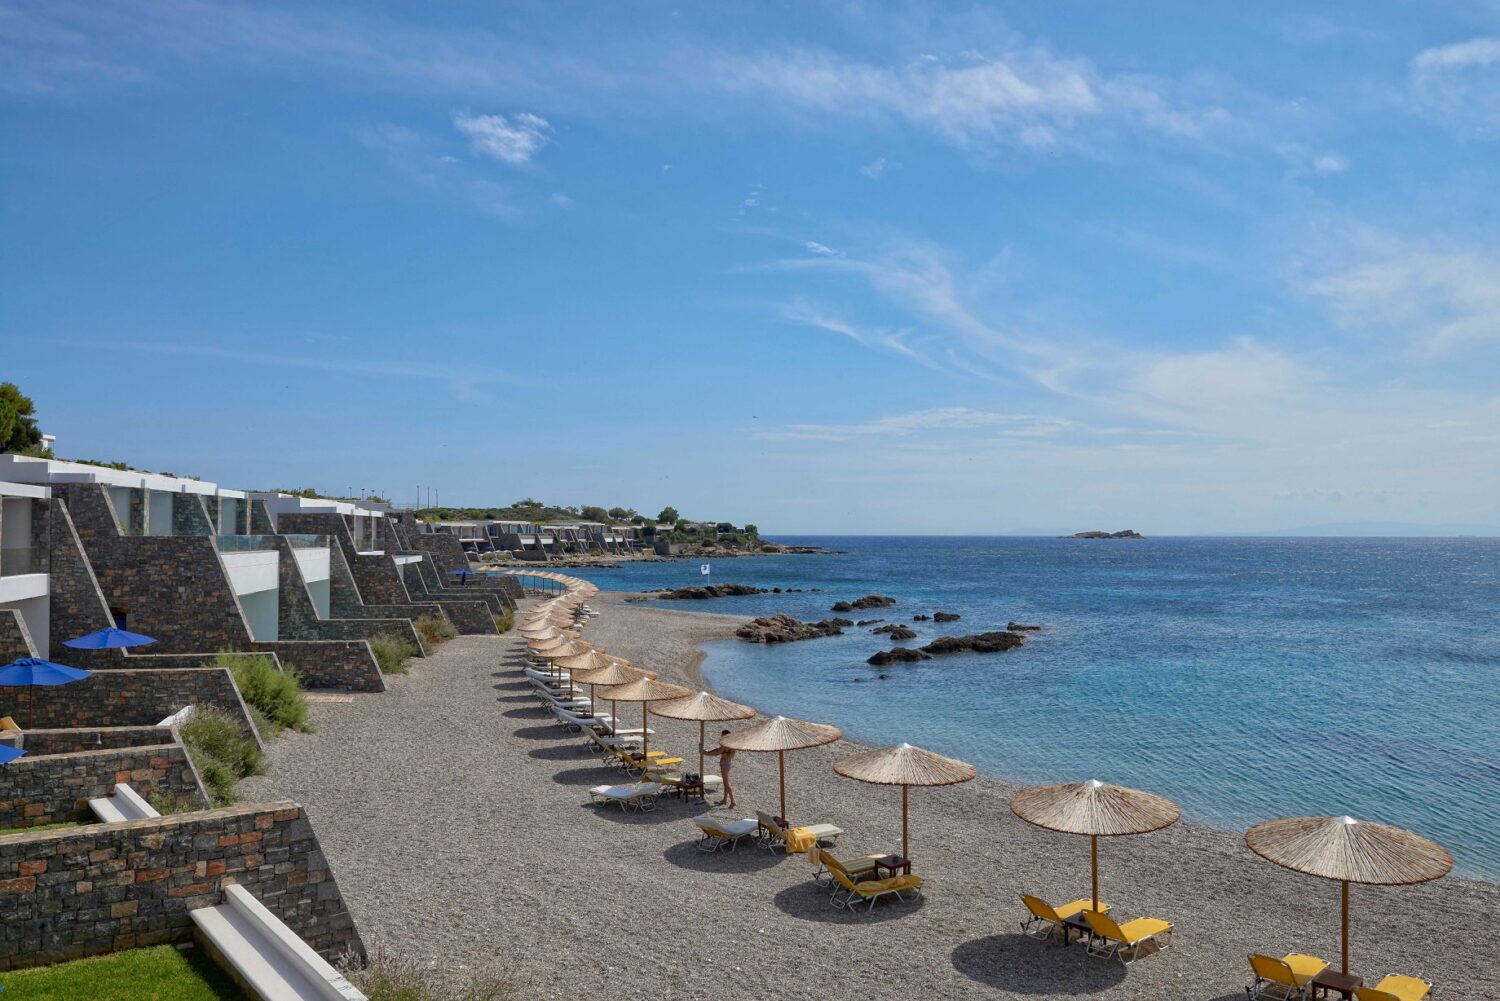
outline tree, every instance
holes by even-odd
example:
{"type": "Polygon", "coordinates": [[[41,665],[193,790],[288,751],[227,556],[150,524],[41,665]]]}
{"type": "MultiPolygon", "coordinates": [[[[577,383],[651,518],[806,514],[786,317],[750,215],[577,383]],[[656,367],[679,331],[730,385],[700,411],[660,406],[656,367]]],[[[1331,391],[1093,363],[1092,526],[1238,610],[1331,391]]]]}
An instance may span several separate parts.
{"type": "Polygon", "coordinates": [[[715,527],[717,532],[722,533],[730,533],[735,530],[733,524],[728,522],[718,522],[715,527]]]}
{"type": "Polygon", "coordinates": [[[0,452],[12,452],[47,457],[51,456],[43,446],[43,437],[34,416],[35,408],[32,400],[20,392],[19,387],[9,381],[0,385],[0,452]]]}
{"type": "Polygon", "coordinates": [[[674,524],[678,522],[680,517],[676,508],[671,506],[668,506],[663,508],[657,517],[657,523],[674,524]]]}
{"type": "Polygon", "coordinates": [[[632,508],[614,507],[609,509],[608,514],[611,519],[621,522],[632,521],[639,519],[639,514],[632,508]]]}
{"type": "Polygon", "coordinates": [[[516,502],[511,507],[516,510],[539,511],[546,507],[543,503],[532,498],[526,498],[516,502]]]}
{"type": "Polygon", "coordinates": [[[580,517],[586,521],[608,523],[611,519],[610,514],[606,509],[601,506],[583,506],[580,510],[580,517]]]}
{"type": "Polygon", "coordinates": [[[755,524],[747,523],[744,527],[744,531],[745,535],[752,539],[758,538],[758,528],[755,524]]]}

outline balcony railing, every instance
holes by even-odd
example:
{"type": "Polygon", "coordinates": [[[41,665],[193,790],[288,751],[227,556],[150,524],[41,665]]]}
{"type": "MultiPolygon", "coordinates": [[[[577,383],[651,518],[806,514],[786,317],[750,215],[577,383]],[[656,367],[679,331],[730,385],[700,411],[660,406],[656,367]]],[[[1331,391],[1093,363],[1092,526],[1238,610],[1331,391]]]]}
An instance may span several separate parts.
{"type": "Polygon", "coordinates": [[[275,535],[217,535],[216,540],[217,549],[222,553],[236,553],[276,550],[275,535]]]}
{"type": "Polygon", "coordinates": [[[292,534],[283,536],[294,549],[307,548],[329,548],[329,536],[317,534],[292,534]]]}
{"type": "Polygon", "coordinates": [[[42,551],[38,548],[0,548],[0,576],[13,576],[43,572],[42,561],[42,551]]]}

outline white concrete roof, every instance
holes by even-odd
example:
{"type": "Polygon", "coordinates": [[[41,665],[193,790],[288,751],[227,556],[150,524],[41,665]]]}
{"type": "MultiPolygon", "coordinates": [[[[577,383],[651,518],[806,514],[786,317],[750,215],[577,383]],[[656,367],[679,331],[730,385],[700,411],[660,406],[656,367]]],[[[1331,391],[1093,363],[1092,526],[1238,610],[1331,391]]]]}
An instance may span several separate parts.
{"type": "Polygon", "coordinates": [[[96,483],[125,488],[142,488],[160,492],[187,493],[243,500],[247,496],[245,492],[223,488],[212,482],[131,470],[118,470],[106,467],[55,459],[43,459],[4,453],[0,458],[0,480],[22,483],[40,484],[96,483]]]}
{"type": "Polygon", "coordinates": [[[337,513],[341,514],[374,517],[385,517],[384,511],[366,506],[360,503],[322,498],[311,498],[276,492],[252,492],[248,495],[253,499],[265,502],[270,513],[337,513]]]}
{"type": "Polygon", "coordinates": [[[48,498],[51,492],[46,487],[33,484],[16,483],[0,481],[0,496],[18,498],[48,498]]]}

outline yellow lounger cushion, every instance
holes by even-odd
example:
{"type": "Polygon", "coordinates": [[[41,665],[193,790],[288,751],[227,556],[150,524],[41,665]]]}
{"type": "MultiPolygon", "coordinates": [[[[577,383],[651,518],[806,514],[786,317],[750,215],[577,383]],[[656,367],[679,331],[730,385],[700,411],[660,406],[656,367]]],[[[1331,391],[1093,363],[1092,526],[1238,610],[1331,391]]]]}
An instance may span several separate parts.
{"type": "Polygon", "coordinates": [[[1325,970],[1330,964],[1318,957],[1306,954],[1288,954],[1281,959],[1291,970],[1296,981],[1295,986],[1301,987],[1325,970]]]}
{"type": "Polygon", "coordinates": [[[798,827],[785,831],[784,838],[785,851],[789,854],[793,854],[805,852],[816,846],[817,839],[814,831],[806,827],[798,827]]]}
{"type": "Polygon", "coordinates": [[[1065,920],[1087,910],[1095,910],[1100,913],[1108,913],[1109,905],[1103,901],[1096,909],[1091,899],[1086,898],[1073,901],[1067,904],[1054,908],[1055,913],[1059,919],[1065,920]]]}
{"type": "Polygon", "coordinates": [[[1431,986],[1423,979],[1397,974],[1386,975],[1374,988],[1361,988],[1356,991],[1356,997],[1361,1001],[1421,1001],[1431,992],[1431,986]]]}
{"type": "Polygon", "coordinates": [[[890,891],[903,891],[909,889],[919,888],[923,883],[922,877],[914,875],[900,875],[884,879],[851,884],[854,891],[862,896],[871,896],[890,891]]]}
{"type": "Polygon", "coordinates": [[[1134,943],[1164,932],[1171,930],[1172,924],[1164,920],[1152,918],[1138,918],[1127,922],[1119,927],[1124,937],[1127,942],[1134,943]]]}

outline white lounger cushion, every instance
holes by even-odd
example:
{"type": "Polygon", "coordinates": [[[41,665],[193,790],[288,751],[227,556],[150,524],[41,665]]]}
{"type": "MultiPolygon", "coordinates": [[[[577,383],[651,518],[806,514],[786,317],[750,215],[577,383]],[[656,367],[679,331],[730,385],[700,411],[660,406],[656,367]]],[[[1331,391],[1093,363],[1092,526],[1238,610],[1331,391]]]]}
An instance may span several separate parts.
{"type": "Polygon", "coordinates": [[[746,836],[758,830],[760,826],[758,821],[748,818],[730,821],[720,821],[710,816],[695,818],[695,823],[707,833],[721,831],[733,837],[741,837],[746,836]]]}
{"type": "Polygon", "coordinates": [[[604,785],[591,787],[589,791],[591,796],[606,801],[621,801],[639,798],[646,796],[656,796],[661,794],[664,788],[661,784],[652,782],[643,782],[629,785],[617,786],[604,785]]]}

